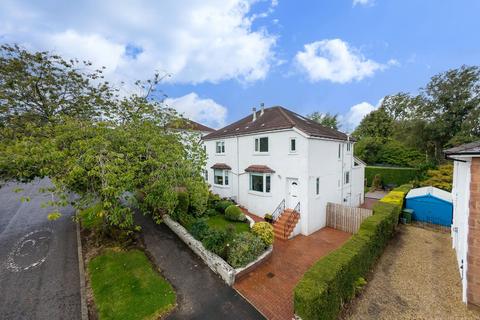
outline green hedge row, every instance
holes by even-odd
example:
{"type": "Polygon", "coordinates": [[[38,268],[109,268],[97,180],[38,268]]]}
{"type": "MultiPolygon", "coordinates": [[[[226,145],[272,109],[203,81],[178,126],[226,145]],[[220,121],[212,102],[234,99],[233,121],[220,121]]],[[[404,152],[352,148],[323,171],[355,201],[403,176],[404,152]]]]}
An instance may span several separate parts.
{"type": "MultiPolygon", "coordinates": [[[[354,297],[358,281],[365,276],[382,252],[395,231],[401,210],[401,205],[379,202],[373,208],[374,214],[368,218],[364,220],[357,234],[353,235],[343,246],[316,262],[304,275],[295,288],[294,293],[294,305],[295,313],[303,319],[336,319],[343,303],[354,297]]],[[[411,186],[403,186],[394,190],[397,192],[403,192],[405,196],[411,186]]]]}
{"type": "Polygon", "coordinates": [[[398,186],[408,183],[418,177],[420,173],[419,169],[413,168],[387,167],[367,166],[365,169],[365,177],[367,180],[367,185],[371,186],[373,180],[376,174],[380,174],[383,185],[390,184],[394,184],[398,186]]]}

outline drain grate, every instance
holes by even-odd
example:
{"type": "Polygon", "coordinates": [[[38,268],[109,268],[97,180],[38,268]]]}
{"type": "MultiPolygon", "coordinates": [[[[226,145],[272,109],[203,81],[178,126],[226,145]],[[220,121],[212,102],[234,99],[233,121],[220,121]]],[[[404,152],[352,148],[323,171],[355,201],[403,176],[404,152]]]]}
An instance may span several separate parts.
{"type": "Polygon", "coordinates": [[[268,272],[267,275],[268,278],[272,278],[276,275],[274,273],[270,272],[268,272]]]}

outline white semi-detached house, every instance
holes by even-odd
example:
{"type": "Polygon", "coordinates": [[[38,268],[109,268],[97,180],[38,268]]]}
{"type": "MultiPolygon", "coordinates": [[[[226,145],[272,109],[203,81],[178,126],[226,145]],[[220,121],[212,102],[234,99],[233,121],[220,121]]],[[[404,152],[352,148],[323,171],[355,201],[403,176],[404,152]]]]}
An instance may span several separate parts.
{"type": "Polygon", "coordinates": [[[275,218],[286,221],[291,215],[290,220],[295,222],[285,237],[291,237],[299,233],[308,235],[326,226],[326,204],[330,202],[353,206],[361,205],[364,200],[364,164],[353,156],[354,141],[346,134],[326,127],[282,107],[277,106],[256,111],[254,108],[252,114],[236,122],[203,137],[208,158],[207,163],[206,178],[213,192],[225,198],[230,198],[255,215],[263,217],[267,214],[273,214],[275,218]]]}

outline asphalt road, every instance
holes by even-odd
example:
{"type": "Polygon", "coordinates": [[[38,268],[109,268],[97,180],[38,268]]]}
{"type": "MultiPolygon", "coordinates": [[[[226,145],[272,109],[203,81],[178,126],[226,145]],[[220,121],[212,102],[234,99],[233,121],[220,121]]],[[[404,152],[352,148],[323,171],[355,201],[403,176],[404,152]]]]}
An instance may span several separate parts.
{"type": "Polygon", "coordinates": [[[221,278],[209,269],[198,256],[193,253],[189,247],[164,224],[156,225],[151,218],[136,214],[136,221],[142,226],[144,241],[147,249],[165,277],[173,286],[177,295],[177,308],[165,319],[169,320],[178,319],[206,319],[210,320],[221,319],[237,320],[264,319],[262,315],[231,287],[225,284],[221,278]]]}
{"type": "Polygon", "coordinates": [[[75,224],[72,220],[73,208],[65,208],[61,210],[62,217],[55,221],[47,221],[47,215],[53,209],[41,208],[41,203],[49,200],[49,196],[41,194],[37,191],[41,187],[49,186],[47,179],[27,184],[19,184],[9,183],[0,188],[0,319],[80,319],[80,296],[78,262],[75,224]],[[20,202],[22,196],[30,197],[30,202],[20,202]],[[23,192],[15,193],[14,188],[24,188],[23,192]]]}

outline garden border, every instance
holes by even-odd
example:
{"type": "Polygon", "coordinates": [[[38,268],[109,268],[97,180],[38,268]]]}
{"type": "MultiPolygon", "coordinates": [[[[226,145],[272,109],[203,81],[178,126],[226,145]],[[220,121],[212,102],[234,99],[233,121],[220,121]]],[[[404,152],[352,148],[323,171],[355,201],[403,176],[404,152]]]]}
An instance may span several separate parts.
{"type": "Polygon", "coordinates": [[[167,215],[163,215],[163,222],[198,256],[199,256],[212,271],[216,273],[230,286],[234,285],[235,280],[256,268],[267,259],[271,256],[273,250],[273,246],[269,246],[265,252],[260,255],[257,259],[248,264],[244,267],[235,269],[219,256],[207,250],[200,241],[196,240],[183,226],[176,222],[167,215]]]}

